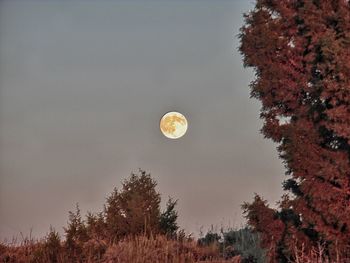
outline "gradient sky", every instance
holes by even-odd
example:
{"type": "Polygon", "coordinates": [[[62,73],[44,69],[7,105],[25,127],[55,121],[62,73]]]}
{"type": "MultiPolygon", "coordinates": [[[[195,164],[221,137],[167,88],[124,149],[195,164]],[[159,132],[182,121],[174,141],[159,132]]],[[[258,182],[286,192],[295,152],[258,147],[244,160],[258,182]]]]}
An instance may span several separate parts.
{"type": "Polygon", "coordinates": [[[77,202],[83,211],[101,212],[106,197],[121,181],[139,168],[146,169],[157,181],[164,203],[169,195],[178,199],[179,225],[190,232],[197,233],[202,225],[205,230],[212,225],[238,226],[244,222],[240,205],[245,201],[251,201],[255,191],[274,204],[282,194],[281,183],[284,178],[284,170],[273,143],[263,138],[259,131],[262,125],[259,116],[260,102],[249,98],[249,83],[254,77],[252,70],[243,68],[237,35],[243,22],[242,14],[253,7],[252,1],[241,0],[223,1],[173,1],[0,1],[0,238],[10,237],[22,231],[27,236],[31,228],[34,236],[39,237],[45,234],[51,225],[61,232],[68,219],[68,211],[73,210],[77,202]],[[171,140],[164,137],[159,130],[159,121],[164,112],[176,110],[187,116],[189,127],[187,134],[179,140],[171,140]]]}

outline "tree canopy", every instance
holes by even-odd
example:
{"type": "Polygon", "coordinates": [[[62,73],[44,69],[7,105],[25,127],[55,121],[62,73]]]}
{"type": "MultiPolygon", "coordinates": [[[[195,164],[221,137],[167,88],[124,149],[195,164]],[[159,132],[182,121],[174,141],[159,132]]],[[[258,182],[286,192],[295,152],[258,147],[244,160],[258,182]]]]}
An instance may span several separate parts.
{"type": "Polygon", "coordinates": [[[123,181],[121,189],[115,188],[107,198],[103,211],[98,213],[87,213],[85,221],[81,215],[80,209],[78,205],[75,212],[69,212],[69,219],[67,227],[65,228],[66,238],[65,246],[72,252],[71,257],[79,257],[83,244],[90,240],[107,240],[112,243],[118,242],[120,240],[127,237],[146,236],[161,234],[167,235],[170,238],[175,238],[178,230],[176,205],[178,200],[169,199],[163,212],[160,208],[161,196],[156,189],[157,183],[149,174],[142,170],[137,173],[132,173],[130,177],[123,181]]]}
{"type": "Polygon", "coordinates": [[[335,253],[350,254],[350,86],[350,1],[340,0],[289,0],[285,1],[273,0],[257,0],[254,10],[245,15],[245,24],[241,29],[241,51],[244,56],[244,65],[255,69],[256,78],[251,84],[251,96],[262,102],[261,117],[264,121],[262,132],[264,136],[279,144],[278,150],[286,168],[287,178],[283,186],[290,194],[282,199],[279,210],[271,210],[261,197],[257,196],[252,204],[246,203],[244,207],[248,221],[263,233],[264,245],[270,248],[271,262],[284,262],[291,254],[293,247],[304,246],[308,251],[320,243],[324,244],[330,258],[335,257],[335,253]],[[273,230],[263,228],[264,223],[273,230]]]}

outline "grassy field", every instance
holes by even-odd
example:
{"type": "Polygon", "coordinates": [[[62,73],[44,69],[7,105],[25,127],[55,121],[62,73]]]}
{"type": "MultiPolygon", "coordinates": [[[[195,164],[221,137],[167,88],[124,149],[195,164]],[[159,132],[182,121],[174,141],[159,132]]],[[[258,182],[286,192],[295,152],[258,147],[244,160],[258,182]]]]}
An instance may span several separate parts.
{"type": "Polygon", "coordinates": [[[62,263],[79,262],[98,262],[105,263],[114,262],[151,263],[178,263],[209,262],[241,262],[239,255],[228,260],[221,259],[218,246],[214,244],[207,246],[201,246],[195,241],[190,239],[178,240],[172,240],[160,235],[153,237],[139,236],[133,238],[129,237],[115,243],[108,243],[103,240],[91,240],[77,245],[73,251],[69,249],[55,237],[49,237],[40,241],[36,241],[28,239],[23,240],[20,244],[2,244],[0,248],[0,262],[26,263],[29,262],[45,263],[50,262],[62,263]]]}

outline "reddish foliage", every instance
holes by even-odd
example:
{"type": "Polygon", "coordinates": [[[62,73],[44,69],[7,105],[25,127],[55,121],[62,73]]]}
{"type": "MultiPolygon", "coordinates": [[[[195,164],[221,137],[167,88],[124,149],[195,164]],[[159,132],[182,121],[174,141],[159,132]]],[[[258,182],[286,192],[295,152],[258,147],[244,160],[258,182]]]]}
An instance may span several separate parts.
{"type": "MultiPolygon", "coordinates": [[[[261,116],[264,120],[263,134],[280,144],[278,149],[290,176],[283,186],[294,194],[294,198],[285,203],[286,207],[278,211],[272,210],[255,198],[255,203],[246,205],[248,218],[252,217],[254,211],[268,224],[277,224],[276,228],[283,232],[278,242],[291,252],[290,241],[294,238],[301,239],[306,247],[312,249],[319,241],[326,242],[330,258],[335,250],[350,253],[350,125],[350,3],[345,0],[288,0],[284,1],[274,0],[258,0],[255,9],[246,16],[246,24],[241,30],[241,52],[243,53],[245,66],[255,67],[257,79],[251,83],[251,95],[262,102],[261,116]],[[292,215],[283,219],[283,213],[287,211],[292,215]],[[279,227],[281,221],[285,227],[279,227]]],[[[261,229],[252,222],[257,229],[269,236],[270,229],[261,229]]],[[[280,250],[279,254],[286,256],[288,252],[280,250]]],[[[265,241],[270,246],[277,241],[265,241]]]]}

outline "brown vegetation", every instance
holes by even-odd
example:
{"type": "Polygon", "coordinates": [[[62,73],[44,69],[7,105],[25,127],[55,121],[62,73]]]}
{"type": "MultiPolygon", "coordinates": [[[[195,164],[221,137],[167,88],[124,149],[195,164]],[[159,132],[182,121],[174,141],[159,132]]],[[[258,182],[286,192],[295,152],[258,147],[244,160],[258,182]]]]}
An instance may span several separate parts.
{"type": "Polygon", "coordinates": [[[264,121],[262,132],[264,136],[279,144],[278,151],[285,165],[288,177],[283,186],[290,194],[284,196],[280,203],[279,209],[271,209],[263,199],[256,195],[254,203],[246,203],[244,207],[249,223],[262,234],[263,246],[269,250],[270,262],[287,263],[289,259],[298,260],[294,254],[296,245],[298,251],[302,249],[306,255],[312,255],[318,248],[319,244],[323,244],[323,257],[330,262],[339,262],[340,257],[350,258],[350,76],[350,2],[343,0],[290,0],[286,1],[274,0],[257,0],[255,8],[245,16],[245,24],[241,30],[241,51],[244,56],[244,65],[255,68],[256,78],[251,84],[251,95],[262,102],[261,117],[264,121]]]}
{"type": "MultiPolygon", "coordinates": [[[[186,238],[182,240],[172,240],[163,235],[152,236],[148,237],[147,236],[127,237],[115,243],[109,243],[105,240],[92,239],[80,244],[79,254],[72,255],[69,250],[65,248],[65,244],[55,237],[56,233],[52,232],[43,240],[37,241],[26,239],[18,246],[9,246],[1,245],[0,252],[0,262],[23,263],[33,262],[40,263],[54,262],[59,263],[88,262],[104,262],[102,263],[113,262],[153,263],[167,263],[220,262],[218,246],[214,245],[206,246],[198,246],[196,242],[190,238],[186,238]]],[[[234,262],[239,262],[237,256],[234,262]]]]}
{"type": "MultiPolygon", "coordinates": [[[[129,179],[123,182],[121,190],[115,189],[107,199],[103,212],[94,214],[89,212],[84,219],[77,204],[75,213],[70,210],[68,224],[64,229],[66,237],[62,240],[60,236],[52,227],[46,237],[41,240],[35,240],[31,238],[23,238],[21,243],[14,242],[10,244],[0,244],[0,262],[19,263],[60,263],[91,262],[156,263],[163,263],[220,262],[220,246],[218,242],[212,242],[205,244],[200,244],[182,230],[178,231],[176,205],[177,201],[169,198],[164,212],[160,212],[160,195],[156,190],[156,181],[151,178],[150,174],[140,170],[138,174],[132,174],[129,179]]],[[[240,258],[236,257],[234,262],[240,262],[240,258]]]]}

